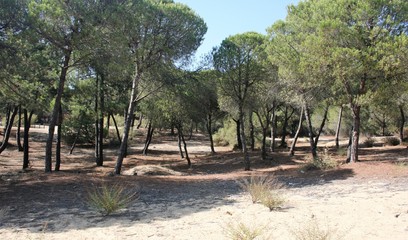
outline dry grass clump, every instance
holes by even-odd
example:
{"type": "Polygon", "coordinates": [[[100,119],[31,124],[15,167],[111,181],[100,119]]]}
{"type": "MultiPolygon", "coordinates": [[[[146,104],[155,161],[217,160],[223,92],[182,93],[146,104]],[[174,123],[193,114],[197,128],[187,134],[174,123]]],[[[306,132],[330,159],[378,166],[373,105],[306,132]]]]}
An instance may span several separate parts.
{"type": "Polygon", "coordinates": [[[103,184],[100,186],[93,186],[93,188],[88,191],[88,195],[86,201],[88,205],[92,208],[105,215],[108,215],[117,211],[125,208],[135,201],[139,198],[139,189],[135,190],[127,187],[118,183],[112,184],[103,184]]]}
{"type": "Polygon", "coordinates": [[[367,137],[364,141],[363,143],[365,147],[370,148],[374,146],[375,140],[375,139],[371,137],[367,137]]]}
{"type": "Polygon", "coordinates": [[[239,181],[238,184],[246,191],[250,194],[253,203],[260,203],[269,208],[271,211],[280,208],[285,201],[282,192],[285,188],[285,185],[279,181],[276,177],[268,175],[260,176],[254,176],[254,175],[249,178],[239,181]]]}
{"type": "Polygon", "coordinates": [[[328,227],[324,228],[324,229],[320,226],[316,220],[313,220],[309,222],[303,227],[295,230],[290,231],[296,240],[338,240],[343,238],[338,235],[338,234],[336,229],[332,229],[328,227]]]}
{"type": "Polygon", "coordinates": [[[387,146],[396,146],[400,144],[400,139],[396,137],[388,137],[384,139],[384,144],[387,146]]]}
{"type": "Polygon", "coordinates": [[[247,225],[241,222],[240,222],[236,224],[229,223],[225,229],[225,232],[228,239],[235,240],[251,240],[255,239],[263,234],[265,228],[263,227],[255,227],[255,228],[247,226],[247,225]]]}

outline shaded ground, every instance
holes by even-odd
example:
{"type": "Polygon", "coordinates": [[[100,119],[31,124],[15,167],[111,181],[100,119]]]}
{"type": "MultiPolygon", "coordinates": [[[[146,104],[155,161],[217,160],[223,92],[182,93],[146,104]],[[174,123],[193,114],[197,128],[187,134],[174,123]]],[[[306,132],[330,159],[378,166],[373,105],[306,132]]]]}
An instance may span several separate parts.
{"type": "MultiPolygon", "coordinates": [[[[108,226],[129,227],[135,224],[147,224],[170,221],[178,221],[187,217],[214,211],[242,203],[240,197],[242,193],[235,180],[254,174],[274,174],[299,196],[310,197],[316,200],[322,198],[330,192],[334,197],[341,197],[363,189],[370,194],[370,184],[375,192],[394,193],[407,192],[405,206],[399,214],[408,215],[408,151],[405,146],[362,148],[360,162],[353,164],[344,164],[334,170],[305,172],[300,169],[309,158],[307,144],[300,143],[295,157],[288,157],[285,149],[281,149],[271,155],[271,161],[262,161],[259,157],[259,152],[251,152],[252,172],[246,172],[242,170],[244,166],[239,152],[234,152],[224,147],[216,148],[217,154],[211,156],[206,138],[201,135],[195,135],[188,143],[194,169],[188,169],[186,162],[178,155],[176,138],[172,136],[163,136],[155,139],[151,146],[151,151],[148,156],[140,155],[143,139],[135,138],[123,167],[124,171],[145,165],[164,167],[180,174],[161,176],[154,175],[118,176],[110,176],[115,162],[115,148],[107,149],[104,167],[94,167],[92,148],[77,148],[72,155],[68,154],[70,146],[65,146],[63,151],[61,171],[50,174],[43,174],[44,130],[34,129],[32,134],[31,155],[31,168],[24,172],[20,171],[22,163],[22,153],[17,152],[16,147],[10,147],[0,155],[0,236],[26,238],[29,233],[50,233],[61,234],[66,232],[92,229],[96,226],[103,228],[108,226]],[[125,211],[110,217],[103,217],[88,208],[86,201],[87,192],[102,182],[112,183],[119,182],[126,184],[127,188],[140,192],[140,200],[125,211]],[[342,188],[332,188],[333,184],[342,188]]],[[[154,236],[158,239],[174,239],[153,232],[146,235],[123,234],[124,238],[154,236]]],[[[344,160],[345,156],[339,156],[333,152],[329,153],[340,162],[344,160]]],[[[97,235],[82,237],[84,239],[97,239],[97,235]]],[[[58,239],[60,235],[52,235],[49,239],[58,239]]],[[[188,237],[179,239],[193,239],[188,237]]]]}

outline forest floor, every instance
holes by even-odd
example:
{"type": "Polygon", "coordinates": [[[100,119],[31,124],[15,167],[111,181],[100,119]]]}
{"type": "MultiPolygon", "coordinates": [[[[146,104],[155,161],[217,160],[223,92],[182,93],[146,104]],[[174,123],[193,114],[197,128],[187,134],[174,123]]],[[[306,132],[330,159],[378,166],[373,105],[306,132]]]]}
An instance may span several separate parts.
{"type": "MultiPolygon", "coordinates": [[[[304,171],[302,167],[310,159],[306,142],[300,141],[294,157],[287,156],[287,149],[280,149],[271,155],[271,161],[261,161],[258,151],[251,153],[252,171],[243,171],[244,166],[240,154],[226,147],[216,147],[216,154],[210,154],[208,140],[203,136],[197,134],[187,143],[193,166],[191,170],[177,152],[177,137],[167,136],[154,137],[148,157],[141,154],[143,138],[141,133],[135,137],[123,166],[123,176],[112,176],[117,146],[105,150],[104,167],[95,167],[92,147],[76,148],[72,155],[68,154],[70,146],[63,146],[61,171],[48,174],[44,173],[44,163],[45,129],[33,128],[31,134],[30,169],[22,172],[22,156],[11,139],[12,145],[0,155],[0,239],[218,239],[231,239],[230,232],[240,224],[251,230],[258,230],[260,236],[256,239],[293,239],[302,234],[310,236],[304,239],[317,239],[312,232],[331,235],[331,239],[408,239],[408,150],[406,146],[384,146],[378,144],[371,148],[361,148],[359,162],[352,164],[342,164],[333,170],[321,171],[304,171]],[[237,181],[252,175],[272,174],[286,185],[284,206],[276,211],[271,211],[263,205],[252,203],[250,196],[241,189],[237,181]],[[108,184],[120,183],[125,185],[127,190],[139,191],[140,197],[125,209],[105,217],[87,206],[87,193],[103,183],[108,184]]],[[[344,150],[338,151],[330,150],[328,155],[342,163],[345,159],[344,150]]],[[[332,145],[331,137],[322,138],[322,146],[332,145]]]]}

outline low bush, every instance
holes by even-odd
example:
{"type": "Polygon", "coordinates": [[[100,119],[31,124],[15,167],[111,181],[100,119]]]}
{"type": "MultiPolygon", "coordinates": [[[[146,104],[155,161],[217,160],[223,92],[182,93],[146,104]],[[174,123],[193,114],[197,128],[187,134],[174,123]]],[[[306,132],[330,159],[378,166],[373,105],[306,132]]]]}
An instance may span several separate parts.
{"type": "Polygon", "coordinates": [[[371,137],[367,137],[364,141],[363,143],[365,147],[370,148],[374,146],[375,140],[375,139],[371,137]]]}
{"type": "Polygon", "coordinates": [[[118,184],[103,184],[100,186],[94,186],[92,189],[88,190],[88,195],[86,201],[88,205],[92,208],[105,215],[108,215],[122,209],[126,207],[139,198],[139,190],[128,190],[125,186],[118,184]]]}
{"type": "Polygon", "coordinates": [[[328,150],[329,149],[325,149],[323,153],[322,153],[320,157],[317,157],[313,158],[307,163],[303,166],[302,170],[306,171],[315,170],[328,170],[336,168],[340,165],[339,164],[330,154],[328,150]]]}
{"type": "Polygon", "coordinates": [[[400,139],[399,139],[396,137],[388,137],[384,139],[384,144],[387,146],[396,146],[400,144],[400,139]]]}
{"type": "Polygon", "coordinates": [[[263,234],[264,228],[265,227],[259,227],[253,228],[246,225],[240,222],[241,223],[233,224],[231,223],[227,225],[226,229],[225,227],[225,232],[228,238],[228,239],[235,240],[251,240],[255,239],[263,234]]]}
{"type": "Polygon", "coordinates": [[[327,227],[324,229],[320,226],[316,220],[312,220],[303,227],[295,230],[291,230],[292,234],[296,240],[326,240],[343,239],[337,234],[337,230],[327,227]]]}

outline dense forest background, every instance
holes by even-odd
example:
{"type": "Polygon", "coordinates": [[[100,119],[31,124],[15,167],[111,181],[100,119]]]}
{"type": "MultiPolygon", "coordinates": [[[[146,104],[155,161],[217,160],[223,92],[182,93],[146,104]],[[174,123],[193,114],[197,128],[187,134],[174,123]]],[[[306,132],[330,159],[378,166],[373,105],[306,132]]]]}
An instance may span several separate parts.
{"type": "Polygon", "coordinates": [[[33,123],[49,125],[44,164],[45,171],[59,170],[61,142],[73,145],[83,143],[92,144],[95,148],[95,161],[97,166],[103,166],[103,149],[108,141],[119,149],[114,173],[120,174],[123,160],[126,155],[134,129],[142,126],[148,128],[144,153],[146,154],[155,129],[168,129],[177,134],[181,151],[183,143],[189,165],[185,136],[197,129],[209,134],[212,152],[215,144],[231,144],[242,150],[246,171],[252,167],[248,151],[259,148],[263,159],[270,158],[276,147],[287,147],[287,136],[294,138],[289,154],[294,154],[293,150],[299,135],[309,136],[310,154],[318,160],[317,145],[321,134],[336,135],[337,145],[340,136],[350,138],[348,162],[358,162],[359,140],[362,134],[368,137],[376,135],[397,136],[400,144],[406,137],[405,128],[408,93],[408,3],[404,0],[387,1],[383,0],[308,0],[289,6],[286,19],[271,24],[266,35],[250,32],[229,36],[198,62],[192,64],[191,56],[200,45],[207,30],[205,21],[187,6],[168,0],[81,0],[59,1],[18,0],[14,1],[2,0],[0,10],[0,111],[4,132],[0,153],[7,147],[12,125],[17,127],[19,150],[24,151],[23,168],[29,167],[29,130],[33,123]],[[25,130],[20,137],[20,127],[25,130]],[[112,127],[115,134],[109,134],[112,127]]]}

